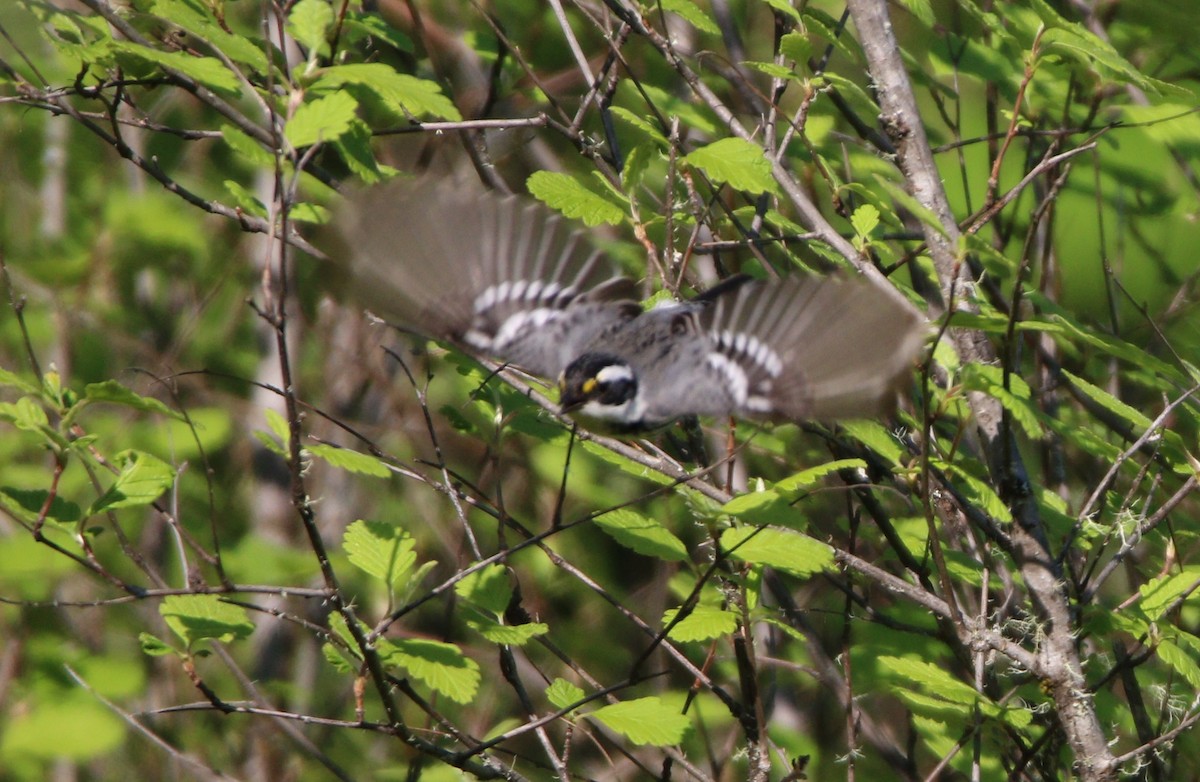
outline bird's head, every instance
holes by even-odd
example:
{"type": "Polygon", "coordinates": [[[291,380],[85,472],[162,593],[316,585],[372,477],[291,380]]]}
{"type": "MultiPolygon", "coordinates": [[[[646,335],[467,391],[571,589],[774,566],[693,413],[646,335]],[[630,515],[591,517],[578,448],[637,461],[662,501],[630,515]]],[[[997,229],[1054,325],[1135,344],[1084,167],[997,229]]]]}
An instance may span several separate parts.
{"type": "Polygon", "coordinates": [[[563,413],[577,413],[582,417],[620,425],[635,424],[641,416],[637,409],[638,391],[638,381],[634,370],[627,362],[613,355],[601,353],[586,353],[570,363],[559,378],[560,406],[563,413]]]}

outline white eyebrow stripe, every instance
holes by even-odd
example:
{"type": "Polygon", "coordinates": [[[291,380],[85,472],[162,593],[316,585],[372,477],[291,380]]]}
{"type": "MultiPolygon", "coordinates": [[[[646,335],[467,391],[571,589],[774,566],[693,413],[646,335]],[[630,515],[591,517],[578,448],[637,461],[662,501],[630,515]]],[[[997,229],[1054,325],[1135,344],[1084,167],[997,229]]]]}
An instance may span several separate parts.
{"type": "Polygon", "coordinates": [[[634,375],[632,370],[627,364],[611,364],[604,367],[597,372],[595,378],[598,382],[605,383],[626,380],[634,380],[634,375]]]}

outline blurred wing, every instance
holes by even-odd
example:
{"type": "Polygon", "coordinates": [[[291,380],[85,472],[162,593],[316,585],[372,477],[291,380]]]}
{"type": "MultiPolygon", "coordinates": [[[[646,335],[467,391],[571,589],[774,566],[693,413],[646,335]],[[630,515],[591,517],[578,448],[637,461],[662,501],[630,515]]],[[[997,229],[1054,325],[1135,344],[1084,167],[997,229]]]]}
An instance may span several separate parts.
{"type": "Polygon", "coordinates": [[[925,338],[924,317],[901,296],[866,279],[853,280],[788,278],[775,282],[751,281],[719,296],[699,316],[700,328],[708,337],[708,351],[701,364],[708,379],[689,400],[695,412],[705,414],[735,414],[788,419],[827,419],[878,416],[893,407],[897,388],[909,374],[925,338]]]}
{"type": "Polygon", "coordinates": [[[484,191],[476,184],[428,180],[418,183],[407,182],[366,190],[351,198],[335,222],[347,251],[341,259],[349,271],[351,294],[370,310],[406,329],[439,339],[446,339],[523,367],[536,374],[553,378],[595,338],[639,313],[633,282],[616,274],[611,264],[584,242],[581,233],[538,203],[484,191]]]}

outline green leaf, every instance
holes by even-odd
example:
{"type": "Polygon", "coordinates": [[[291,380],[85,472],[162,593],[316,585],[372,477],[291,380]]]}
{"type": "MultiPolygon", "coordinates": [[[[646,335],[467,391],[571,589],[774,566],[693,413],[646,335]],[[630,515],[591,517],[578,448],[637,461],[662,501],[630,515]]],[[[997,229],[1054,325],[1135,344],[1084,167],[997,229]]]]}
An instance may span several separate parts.
{"type": "Polygon", "coordinates": [[[546,688],[546,695],[549,702],[558,709],[564,709],[582,700],[585,696],[585,692],[576,685],[561,678],[557,678],[546,688]]]}
{"type": "Polygon", "coordinates": [[[666,705],[661,698],[652,696],[605,706],[586,715],[590,719],[595,720],[639,745],[668,746],[681,743],[690,728],[690,722],[687,716],[679,713],[678,709],[666,705]]]}
{"type": "Polygon", "coordinates": [[[291,145],[296,149],[322,142],[328,142],[341,137],[350,130],[351,124],[356,117],[358,102],[346,92],[337,92],[300,105],[285,126],[285,135],[291,145]]]}
{"type": "Polygon", "coordinates": [[[166,596],[158,610],[168,625],[190,649],[198,640],[215,639],[225,643],[248,637],[254,629],[254,625],[248,618],[243,608],[222,601],[215,595],[199,594],[166,596]]]}
{"type": "Polygon", "coordinates": [[[267,207],[258,197],[255,193],[235,180],[228,179],[223,182],[224,189],[231,195],[234,204],[237,208],[250,215],[266,219],[269,214],[267,207]]]}
{"type": "Polygon", "coordinates": [[[614,117],[630,126],[661,147],[667,147],[669,143],[667,138],[655,124],[629,110],[619,106],[610,107],[610,112],[614,117]]]}
{"type": "MultiPolygon", "coordinates": [[[[0,756],[6,759],[37,758],[48,764],[68,762],[72,764],[97,759],[118,749],[126,735],[125,724],[89,693],[59,693],[40,701],[26,696],[22,709],[16,709],[6,721],[5,730],[0,743],[0,756]]],[[[21,774],[12,778],[46,778],[38,773],[30,775],[21,774]]],[[[22,764],[14,763],[6,771],[16,771],[22,764]]]]}
{"type": "MultiPolygon", "coordinates": [[[[668,634],[671,639],[681,642],[703,642],[730,635],[736,630],[738,621],[736,614],[714,606],[698,605],[690,613],[671,628],[668,634]]],[[[670,609],[664,613],[663,622],[665,626],[669,626],[678,612],[678,609],[670,609]]]]}
{"type": "Polygon", "coordinates": [[[539,171],[531,175],[526,183],[531,195],[569,218],[580,219],[589,227],[604,223],[612,225],[620,224],[625,219],[626,211],[622,204],[615,203],[609,192],[599,193],[588,188],[573,177],[562,173],[539,171]]]}
{"type": "Polygon", "coordinates": [[[755,61],[744,61],[744,65],[767,75],[775,79],[786,80],[798,78],[797,74],[790,68],[773,62],[755,61]]]}
{"type": "Polygon", "coordinates": [[[803,526],[804,516],[774,489],[761,489],[736,496],[722,506],[721,511],[741,519],[752,525],[783,525],[791,527],[803,526]]]}
{"type": "Polygon", "coordinates": [[[385,107],[400,118],[438,117],[450,120],[461,120],[461,116],[454,104],[441,92],[441,88],[434,82],[399,73],[384,63],[355,63],[324,68],[311,86],[311,90],[334,92],[348,86],[365,90],[378,97],[385,107]]]}
{"type": "Polygon", "coordinates": [[[686,547],[680,539],[658,522],[627,508],[611,511],[595,518],[593,522],[619,544],[637,553],[667,561],[685,561],[689,558],[686,547]]]}
{"type": "Polygon", "coordinates": [[[16,403],[0,403],[0,420],[6,420],[12,423],[20,430],[42,433],[50,425],[46,412],[34,396],[20,397],[16,403]]]}
{"type": "Polygon", "coordinates": [[[357,520],[347,528],[343,538],[343,547],[351,563],[368,574],[382,581],[391,588],[395,588],[416,562],[415,541],[405,530],[385,522],[357,520]]]}
{"type": "Polygon", "coordinates": [[[359,668],[349,660],[338,647],[331,643],[326,643],[322,645],[322,655],[327,662],[337,671],[344,674],[356,674],[359,668]]]}
{"type": "Polygon", "coordinates": [[[898,678],[889,678],[888,682],[893,692],[908,689],[915,685],[944,700],[962,705],[974,705],[982,698],[972,687],[949,674],[945,667],[922,661],[890,656],[877,657],[877,663],[883,670],[893,674],[898,678]]]}
{"type": "Polygon", "coordinates": [[[332,465],[353,473],[375,477],[390,477],[391,473],[386,464],[374,456],[349,449],[326,444],[310,444],[304,449],[314,456],[323,460],[332,465]]]}
{"type": "Polygon", "coordinates": [[[812,488],[817,486],[829,475],[845,470],[866,470],[868,465],[865,460],[857,458],[851,458],[831,461],[796,473],[775,483],[773,489],[787,497],[794,498],[812,488]]]}
{"type": "Polygon", "coordinates": [[[1098,404],[1131,424],[1138,432],[1143,432],[1151,426],[1152,420],[1139,411],[1105,391],[1063,368],[1062,373],[1071,380],[1072,384],[1086,396],[1098,404]]]}
{"type": "Polygon", "coordinates": [[[241,83],[221,60],[211,57],[196,56],[183,51],[162,51],[137,44],[129,41],[116,40],[111,43],[113,51],[149,65],[177,72],[204,86],[221,93],[232,96],[239,96],[243,87],[241,83]]]}
{"type": "Polygon", "coordinates": [[[306,51],[310,52],[310,59],[313,54],[329,55],[329,47],[326,34],[334,22],[334,12],[326,0],[301,0],[293,6],[288,18],[287,30],[306,51]]]}
{"type": "Polygon", "coordinates": [[[140,646],[144,654],[151,656],[165,656],[178,653],[175,649],[164,641],[149,633],[141,632],[138,637],[140,646]]]}
{"type": "Polygon", "coordinates": [[[754,193],[778,193],[778,186],[772,175],[772,166],[763,149],[753,143],[737,138],[725,138],[694,150],[683,158],[685,162],[702,170],[715,181],[727,183],[736,189],[754,193]]]}
{"type": "Polygon", "coordinates": [[[1018,375],[1010,373],[1008,377],[1009,389],[1004,389],[1004,374],[1002,369],[997,366],[968,363],[962,368],[962,385],[969,390],[980,391],[998,400],[1004,408],[1021,427],[1027,436],[1032,439],[1039,439],[1043,434],[1037,412],[1031,400],[1032,392],[1027,383],[1018,375]]]}
{"type": "Polygon", "coordinates": [[[1140,607],[1145,613],[1150,621],[1158,621],[1168,607],[1185,594],[1189,594],[1189,599],[1196,595],[1197,584],[1200,580],[1200,566],[1186,566],[1179,572],[1156,578],[1142,585],[1138,590],[1141,596],[1140,607]]]}
{"type": "Polygon", "coordinates": [[[388,22],[377,13],[362,13],[355,11],[348,11],[345,17],[345,28],[349,34],[349,41],[358,41],[365,37],[369,37],[374,40],[381,40],[399,51],[410,53],[414,52],[414,46],[410,38],[388,22]]]}
{"type": "Polygon", "coordinates": [[[497,616],[503,615],[509,605],[513,593],[506,567],[500,564],[493,564],[469,574],[455,585],[456,594],[497,616]]]}
{"type": "Polygon", "coordinates": [[[1182,676],[1195,689],[1200,688],[1200,667],[1192,657],[1181,647],[1170,641],[1162,641],[1155,647],[1155,651],[1159,658],[1182,676]]]}
{"type": "MultiPolygon", "coordinates": [[[[19,519],[31,524],[36,521],[50,495],[48,491],[25,489],[7,486],[0,486],[0,505],[19,519]]],[[[66,524],[77,522],[81,517],[81,510],[79,506],[59,495],[55,495],[46,514],[46,520],[66,524]]]]}
{"type": "Polygon", "coordinates": [[[901,466],[907,452],[891,431],[877,421],[865,420],[842,421],[840,427],[851,437],[869,448],[882,457],[892,466],[901,466]]]}
{"type": "Polygon", "coordinates": [[[151,454],[130,449],[117,454],[114,461],[121,466],[121,470],[114,482],[105,493],[92,504],[88,511],[87,516],[119,508],[144,506],[152,503],[174,483],[175,473],[171,466],[151,454]]]}
{"type": "Polygon", "coordinates": [[[801,18],[800,13],[786,0],[764,0],[766,4],[782,16],[790,19],[796,23],[801,23],[801,18]]]}
{"type": "Polygon", "coordinates": [[[871,233],[880,223],[880,212],[876,207],[870,204],[863,204],[856,209],[849,220],[857,236],[864,240],[869,239],[871,233]]]}
{"type": "Polygon", "coordinates": [[[0,385],[11,386],[27,394],[37,394],[40,390],[37,385],[23,378],[19,375],[9,371],[0,366],[0,385]]]}
{"type": "Polygon", "coordinates": [[[812,52],[812,45],[805,35],[796,32],[792,32],[784,35],[780,40],[780,52],[786,57],[796,63],[798,67],[806,66],[812,52]]]}
{"type": "Polygon", "coordinates": [[[918,19],[927,26],[932,26],[935,20],[933,11],[930,0],[901,0],[902,4],[918,19]]]}
{"type": "Polygon", "coordinates": [[[734,558],[751,564],[771,567],[797,576],[804,577],[826,570],[833,564],[833,551],[831,547],[800,533],[770,527],[760,528],[739,527],[726,530],[721,536],[720,547],[734,558]]]}
{"type": "Polygon", "coordinates": [[[687,21],[701,32],[716,35],[720,35],[720,29],[715,22],[706,15],[702,10],[689,0],[659,0],[663,9],[679,16],[687,21]]]}
{"type": "Polygon", "coordinates": [[[108,380],[103,382],[88,384],[84,391],[84,400],[91,402],[104,402],[122,405],[141,411],[157,413],[180,420],[184,420],[184,415],[170,408],[159,400],[139,395],[115,380],[108,380]]]}
{"type": "Polygon", "coordinates": [[[546,634],[549,630],[548,624],[540,623],[528,623],[517,625],[506,625],[490,620],[474,620],[468,619],[467,624],[491,643],[512,646],[521,646],[536,637],[546,634]]]}
{"type": "Polygon", "coordinates": [[[451,644],[423,639],[405,639],[380,643],[381,656],[387,664],[403,668],[411,677],[460,704],[470,703],[477,693],[481,679],[480,669],[475,661],[465,656],[459,648],[451,644]]]}
{"type": "Polygon", "coordinates": [[[149,7],[150,12],[155,16],[181,28],[197,38],[208,42],[234,62],[247,66],[254,71],[265,73],[268,66],[267,58],[262,48],[246,37],[228,32],[220,27],[214,20],[212,14],[206,15],[199,11],[191,4],[177,0],[156,0],[149,7]]]}

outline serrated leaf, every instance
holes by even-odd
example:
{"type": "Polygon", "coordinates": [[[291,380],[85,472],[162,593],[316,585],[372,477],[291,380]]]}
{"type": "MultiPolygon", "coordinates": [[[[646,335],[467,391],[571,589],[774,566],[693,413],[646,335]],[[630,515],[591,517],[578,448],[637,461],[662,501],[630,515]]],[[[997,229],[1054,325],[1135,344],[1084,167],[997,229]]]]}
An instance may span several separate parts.
{"type": "Polygon", "coordinates": [[[1002,523],[1012,523],[1012,517],[1011,510],[998,495],[993,487],[987,482],[966,471],[950,464],[946,469],[958,477],[965,484],[961,487],[964,495],[970,499],[972,503],[994,519],[1002,523]]]}
{"type": "Polygon", "coordinates": [[[609,110],[614,117],[627,124],[661,147],[668,147],[668,139],[657,127],[648,120],[620,106],[612,106],[609,110]]]}
{"type": "Polygon", "coordinates": [[[1141,596],[1140,607],[1151,621],[1158,621],[1168,607],[1184,594],[1195,595],[1198,581],[1200,583],[1200,566],[1186,566],[1179,572],[1156,578],[1142,585],[1138,590],[1141,596]]]}
{"type": "Polygon", "coordinates": [[[104,402],[122,405],[146,412],[152,412],[183,420],[184,416],[170,408],[159,400],[142,396],[132,391],[115,380],[109,380],[99,383],[93,383],[86,386],[84,392],[84,399],[90,402],[104,402]]]}
{"type": "Polygon", "coordinates": [[[154,635],[143,632],[138,637],[140,646],[144,654],[151,656],[165,656],[177,653],[174,648],[154,635]]]}
{"type": "Polygon", "coordinates": [[[469,574],[455,585],[456,594],[497,616],[503,615],[511,600],[513,592],[506,567],[500,564],[493,564],[469,574]]]}
{"type": "Polygon", "coordinates": [[[467,624],[491,643],[513,646],[521,646],[536,637],[546,634],[549,630],[548,625],[541,623],[528,623],[517,625],[504,625],[494,621],[485,619],[467,620],[467,624]]]}
{"type": "Polygon", "coordinates": [[[290,428],[286,419],[283,415],[271,408],[267,408],[264,412],[264,416],[267,424],[271,431],[278,439],[282,446],[283,452],[287,452],[290,439],[290,428]]]}
{"type": "Polygon", "coordinates": [[[690,722],[687,716],[679,713],[678,709],[666,705],[660,698],[652,696],[605,706],[585,715],[590,719],[595,720],[639,745],[668,746],[681,743],[690,728],[690,722]]]}
{"type": "Polygon", "coordinates": [[[216,49],[233,61],[260,73],[266,73],[268,62],[263,49],[253,43],[249,38],[228,32],[215,23],[211,14],[207,16],[198,11],[191,4],[177,0],[157,0],[149,6],[150,13],[186,31],[191,35],[208,42],[216,49]]]}
{"type": "Polygon", "coordinates": [[[465,656],[459,648],[451,644],[424,639],[405,639],[381,644],[381,656],[387,664],[403,668],[411,677],[460,704],[470,703],[477,693],[481,679],[480,669],[475,661],[465,656]]]}
{"type": "Polygon", "coordinates": [[[119,508],[144,506],[152,503],[173,484],[175,474],[172,467],[151,454],[130,449],[117,454],[114,460],[122,468],[114,482],[105,493],[92,504],[88,511],[87,516],[119,508]]]}
{"type": "Polygon", "coordinates": [[[586,225],[593,226],[603,224],[616,225],[621,223],[626,215],[623,207],[613,202],[609,193],[600,194],[586,187],[575,178],[562,173],[539,171],[529,177],[526,184],[531,195],[567,217],[583,220],[586,225]]]}
{"type": "Polygon", "coordinates": [[[299,0],[288,15],[287,30],[306,51],[326,55],[330,53],[326,34],[334,22],[334,11],[326,0],[299,0]]]}
{"type": "Polygon", "coordinates": [[[1195,689],[1200,689],[1200,665],[1181,647],[1170,641],[1162,641],[1155,647],[1155,651],[1159,658],[1178,673],[1195,689]]]}
{"type": "Polygon", "coordinates": [[[869,448],[882,457],[892,466],[900,466],[906,453],[903,447],[891,431],[877,421],[865,420],[842,421],[840,427],[851,437],[869,448]]]}
{"type": "Polygon", "coordinates": [[[981,700],[981,696],[972,687],[949,674],[945,667],[922,661],[890,656],[881,656],[876,661],[882,670],[887,671],[900,677],[900,681],[887,679],[893,693],[908,689],[915,685],[946,701],[963,705],[973,705],[981,700]]]}
{"type": "Polygon", "coordinates": [[[1027,383],[1018,375],[1010,374],[1008,380],[1009,388],[1005,390],[1003,370],[997,366],[969,363],[963,366],[962,381],[964,388],[985,393],[999,401],[1030,439],[1037,439],[1043,436],[1042,428],[1036,411],[1031,400],[1032,392],[1027,383]]]}
{"type": "Polygon", "coordinates": [[[249,636],[254,629],[254,625],[248,618],[243,608],[222,601],[215,595],[173,595],[165,597],[158,610],[168,625],[189,648],[199,640],[214,639],[226,643],[249,636]]]}
{"type": "Polygon", "coordinates": [[[388,22],[377,13],[362,13],[350,10],[345,16],[345,28],[351,33],[350,40],[358,40],[360,36],[368,36],[373,39],[381,40],[399,51],[410,53],[414,52],[414,47],[410,38],[388,22]]]}
{"type": "Polygon", "coordinates": [[[561,678],[556,678],[546,689],[547,700],[554,706],[560,710],[577,703],[584,698],[585,692],[576,685],[561,678]]]}
{"type": "Polygon", "coordinates": [[[800,526],[803,519],[802,514],[790,504],[791,503],[772,488],[749,492],[736,496],[722,506],[720,511],[741,519],[752,525],[785,525],[791,527],[800,526]]]}
{"type": "Polygon", "coordinates": [[[687,21],[700,31],[706,33],[716,35],[720,34],[720,29],[715,22],[711,19],[697,6],[689,0],[659,0],[663,9],[679,16],[687,21]]]}
{"type": "Polygon", "coordinates": [[[184,51],[161,51],[128,41],[114,40],[109,44],[115,52],[141,61],[147,64],[174,71],[185,76],[201,85],[218,92],[233,96],[240,95],[242,87],[241,83],[222,61],[213,57],[196,56],[184,51]]]}
{"type": "Polygon", "coordinates": [[[35,398],[31,396],[21,397],[16,403],[0,403],[0,420],[8,420],[21,430],[35,432],[43,432],[49,423],[46,412],[35,398]]]}
{"type": "Polygon", "coordinates": [[[581,443],[585,452],[597,457],[607,463],[617,467],[627,474],[662,485],[666,485],[672,482],[672,479],[661,473],[638,463],[597,443],[587,439],[581,443]]]}
{"type": "Polygon", "coordinates": [[[755,565],[762,565],[803,577],[828,569],[833,563],[833,551],[831,547],[797,532],[773,528],[758,528],[740,527],[726,530],[720,538],[721,550],[729,553],[731,557],[755,565]]]}
{"type": "Polygon", "coordinates": [[[17,374],[0,367],[0,385],[12,386],[28,394],[35,394],[39,392],[38,387],[33,383],[28,381],[17,374]]]}
{"type": "Polygon", "coordinates": [[[1143,432],[1151,426],[1152,420],[1139,411],[1115,397],[1109,393],[1063,368],[1062,373],[1071,380],[1072,384],[1085,395],[1101,406],[1133,425],[1138,432],[1143,432]]]}
{"type": "MultiPolygon", "coordinates": [[[[0,505],[13,515],[28,523],[34,523],[42,512],[50,493],[44,490],[32,490],[0,485],[0,505]]],[[[77,522],[81,517],[80,506],[56,494],[46,512],[45,520],[67,524],[77,522]]]]}
{"type": "Polygon", "coordinates": [[[332,465],[353,473],[375,477],[390,477],[391,473],[386,464],[374,456],[349,449],[326,444],[310,444],[304,449],[314,456],[323,460],[332,465]]]}
{"type": "Polygon", "coordinates": [[[790,68],[773,62],[755,61],[744,61],[744,65],[767,75],[775,79],[786,80],[798,78],[797,74],[790,68]]]}
{"type": "Polygon", "coordinates": [[[253,191],[234,180],[228,179],[223,182],[224,189],[230,194],[236,207],[247,214],[265,219],[269,213],[267,208],[253,191]]]}
{"type": "Polygon", "coordinates": [[[812,46],[806,35],[795,32],[791,32],[784,35],[780,40],[780,52],[799,66],[806,66],[812,52],[812,46]]]}
{"type": "Polygon", "coordinates": [[[901,0],[902,4],[918,19],[927,26],[931,26],[934,22],[934,13],[931,5],[930,0],[901,0]]]}
{"type": "Polygon", "coordinates": [[[799,12],[786,0],[764,0],[765,3],[781,15],[792,20],[797,23],[801,23],[801,17],[799,12]]]}
{"type": "Polygon", "coordinates": [[[880,219],[880,212],[876,207],[870,204],[863,204],[855,210],[850,219],[851,224],[857,236],[863,239],[868,239],[870,234],[879,225],[880,219]]]}
{"type": "Polygon", "coordinates": [[[828,476],[844,470],[866,470],[868,465],[865,460],[857,458],[850,458],[831,461],[796,473],[775,483],[772,488],[781,494],[794,496],[818,485],[828,476]]]}
{"type": "Polygon", "coordinates": [[[323,70],[311,86],[311,90],[335,92],[345,87],[350,86],[364,89],[378,97],[388,109],[401,118],[438,117],[450,120],[461,120],[460,113],[435,82],[400,73],[384,63],[355,63],[330,67],[323,70]]]}
{"type": "Polygon", "coordinates": [[[689,558],[686,547],[680,539],[658,522],[627,508],[608,512],[594,519],[594,523],[619,544],[637,553],[667,561],[685,561],[689,558]]]}
{"type": "Polygon", "coordinates": [[[704,170],[707,175],[716,181],[727,183],[736,189],[752,193],[778,193],[778,186],[772,175],[772,166],[763,149],[753,143],[737,138],[725,138],[694,150],[682,159],[689,164],[704,170]]]}
{"type": "Polygon", "coordinates": [[[382,581],[391,588],[395,588],[416,562],[415,541],[407,532],[398,527],[384,522],[357,520],[348,527],[343,537],[343,547],[351,563],[368,574],[382,581]]]}
{"type": "Polygon", "coordinates": [[[357,673],[358,669],[340,650],[331,643],[326,643],[322,645],[322,655],[327,662],[337,671],[344,674],[353,674],[357,673]]]}
{"type": "Polygon", "coordinates": [[[291,145],[297,149],[321,142],[328,142],[339,138],[350,130],[351,124],[356,116],[358,102],[346,92],[337,92],[300,105],[285,126],[285,135],[291,145]]]}
{"type": "MultiPolygon", "coordinates": [[[[737,627],[737,615],[715,606],[697,605],[688,615],[672,626],[668,634],[671,639],[681,642],[703,642],[727,636],[733,633],[737,627]]],[[[663,622],[664,626],[669,626],[678,612],[678,609],[670,609],[664,613],[663,622]]]]}

